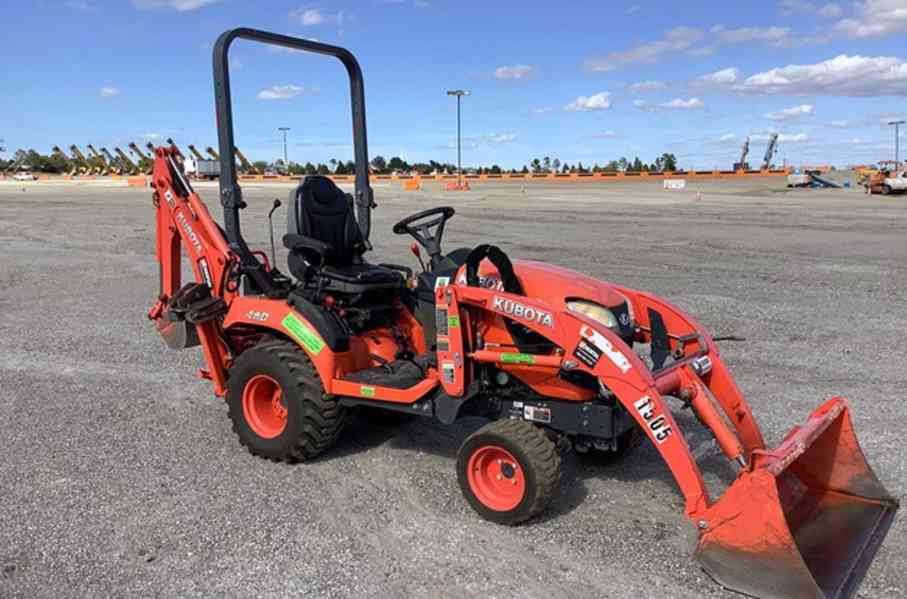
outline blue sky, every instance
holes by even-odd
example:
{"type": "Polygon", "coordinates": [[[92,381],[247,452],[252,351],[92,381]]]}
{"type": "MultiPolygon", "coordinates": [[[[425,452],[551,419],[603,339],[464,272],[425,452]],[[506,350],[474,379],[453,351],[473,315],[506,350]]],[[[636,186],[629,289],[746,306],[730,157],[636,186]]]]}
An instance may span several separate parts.
{"type": "MultiPolygon", "coordinates": [[[[211,74],[211,45],[219,33],[234,26],[250,26],[346,46],[356,54],[365,72],[370,155],[400,155],[409,160],[455,160],[455,103],[444,91],[462,87],[473,92],[463,103],[464,162],[518,167],[544,155],[586,164],[639,155],[647,163],[664,151],[675,152],[682,167],[730,167],[746,135],[752,137],[751,163],[760,161],[770,131],[782,134],[777,162],[849,164],[892,158],[894,133],[882,122],[907,115],[907,0],[828,3],[820,1],[689,3],[570,1],[560,3],[520,1],[371,0],[305,3],[276,0],[6,0],[2,28],[5,64],[0,74],[0,134],[8,150],[29,146],[48,153],[51,144],[112,146],[171,136],[180,144],[216,145],[211,74]]],[[[278,126],[289,126],[290,160],[315,162],[351,158],[348,88],[342,66],[335,60],[280,51],[240,41],[232,47],[236,143],[252,159],[275,160],[282,152],[278,126]]]]}

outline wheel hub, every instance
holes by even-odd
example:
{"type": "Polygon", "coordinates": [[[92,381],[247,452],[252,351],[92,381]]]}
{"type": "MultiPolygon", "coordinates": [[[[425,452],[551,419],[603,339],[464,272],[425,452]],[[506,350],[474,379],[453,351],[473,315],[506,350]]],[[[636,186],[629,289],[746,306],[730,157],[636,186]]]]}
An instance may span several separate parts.
{"type": "Polygon", "coordinates": [[[273,378],[267,375],[261,374],[253,377],[247,382],[242,395],[243,414],[246,422],[255,434],[266,439],[275,438],[285,431],[287,420],[287,411],[280,386],[273,378]]]}
{"type": "Polygon", "coordinates": [[[471,456],[468,464],[467,477],[472,492],[486,507],[498,511],[509,511],[516,508],[523,499],[526,489],[526,482],[523,470],[514,456],[503,447],[490,445],[478,448],[471,456]]]}

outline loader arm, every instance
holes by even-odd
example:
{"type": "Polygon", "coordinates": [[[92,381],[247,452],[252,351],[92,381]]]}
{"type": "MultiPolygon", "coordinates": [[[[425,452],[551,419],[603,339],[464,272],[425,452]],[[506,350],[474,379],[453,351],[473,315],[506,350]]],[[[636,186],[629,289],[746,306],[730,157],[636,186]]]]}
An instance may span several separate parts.
{"type": "Polygon", "coordinates": [[[448,361],[456,373],[441,380],[448,394],[463,393],[471,374],[463,358],[500,365],[516,362],[551,368],[553,373],[579,369],[593,375],[607,392],[612,393],[645,432],[668,466],[685,500],[685,513],[700,531],[696,555],[708,573],[725,587],[758,597],[785,598],[843,599],[854,595],[892,523],[899,504],[880,483],[865,458],[854,433],[846,399],[833,397],[810,414],[803,426],[795,427],[778,447],[769,450],[747,404],[722,361],[712,338],[687,315],[658,297],[618,287],[634,305],[641,340],[652,342],[661,336],[675,361],[652,372],[616,333],[584,315],[565,310],[539,299],[456,283],[436,290],[436,302],[450,314],[457,314],[458,328],[448,327],[450,352],[437,352],[442,369],[448,361]],[[679,399],[713,435],[721,452],[739,467],[736,478],[716,501],[710,498],[697,463],[664,398],[679,399]],[[458,325],[470,320],[468,308],[494,311],[551,340],[558,348],[553,354],[538,355],[482,350],[458,325]],[[579,354],[582,343],[595,347],[595,351],[579,354]]]}

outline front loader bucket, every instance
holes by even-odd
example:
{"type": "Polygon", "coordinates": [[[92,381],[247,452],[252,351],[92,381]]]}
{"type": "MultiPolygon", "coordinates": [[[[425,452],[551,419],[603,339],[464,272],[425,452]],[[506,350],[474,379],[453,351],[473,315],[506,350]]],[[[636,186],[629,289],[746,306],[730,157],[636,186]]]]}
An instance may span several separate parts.
{"type": "Polygon", "coordinates": [[[775,450],[754,452],[749,470],[741,474],[699,524],[701,531],[696,556],[710,575],[727,588],[757,597],[837,599],[853,596],[887,533],[899,504],[888,494],[867,463],[854,433],[846,401],[835,397],[816,410],[802,427],[795,428],[775,450]]]}

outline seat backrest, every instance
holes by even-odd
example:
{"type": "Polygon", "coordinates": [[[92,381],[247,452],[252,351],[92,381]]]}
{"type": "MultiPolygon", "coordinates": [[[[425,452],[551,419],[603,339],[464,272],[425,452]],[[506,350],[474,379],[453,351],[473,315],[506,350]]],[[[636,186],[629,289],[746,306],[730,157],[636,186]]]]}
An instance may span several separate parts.
{"type": "Polygon", "coordinates": [[[331,245],[334,251],[325,259],[325,265],[343,267],[358,262],[365,249],[360,230],[354,216],[352,198],[346,194],[328,177],[313,175],[306,177],[295,191],[291,192],[288,211],[288,233],[304,235],[331,245]]]}

